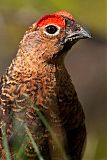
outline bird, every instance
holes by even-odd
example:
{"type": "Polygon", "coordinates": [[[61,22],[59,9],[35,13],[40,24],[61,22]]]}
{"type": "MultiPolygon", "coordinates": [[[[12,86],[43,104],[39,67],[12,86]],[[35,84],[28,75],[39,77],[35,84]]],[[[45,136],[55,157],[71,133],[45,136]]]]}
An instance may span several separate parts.
{"type": "Polygon", "coordinates": [[[24,36],[19,45],[18,52],[3,76],[1,77],[0,86],[0,156],[2,160],[6,160],[6,149],[3,136],[5,132],[5,134],[7,147],[9,152],[10,159],[23,160],[39,160],[41,156],[41,160],[82,160],[84,150],[86,141],[86,136],[85,115],[81,104],[79,100],[70,76],[65,66],[64,61],[65,57],[74,44],[81,39],[91,38],[91,36],[81,25],[77,23],[73,16],[67,11],[59,11],[54,13],[46,15],[41,18],[36,22],[25,32],[24,36]]]}

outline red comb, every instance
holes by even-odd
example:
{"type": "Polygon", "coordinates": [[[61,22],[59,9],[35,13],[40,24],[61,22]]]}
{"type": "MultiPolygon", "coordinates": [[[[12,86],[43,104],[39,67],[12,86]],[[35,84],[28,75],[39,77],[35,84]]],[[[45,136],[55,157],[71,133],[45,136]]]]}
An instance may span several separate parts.
{"type": "Polygon", "coordinates": [[[64,16],[69,18],[70,19],[75,21],[75,20],[71,14],[66,11],[62,11],[64,10],[60,11],[59,11],[55,13],[55,14],[64,16]]]}
{"type": "Polygon", "coordinates": [[[65,20],[62,16],[61,18],[61,15],[54,14],[51,14],[47,15],[41,18],[36,24],[37,27],[41,27],[45,26],[49,24],[55,24],[63,28],[65,27],[65,20]]]}

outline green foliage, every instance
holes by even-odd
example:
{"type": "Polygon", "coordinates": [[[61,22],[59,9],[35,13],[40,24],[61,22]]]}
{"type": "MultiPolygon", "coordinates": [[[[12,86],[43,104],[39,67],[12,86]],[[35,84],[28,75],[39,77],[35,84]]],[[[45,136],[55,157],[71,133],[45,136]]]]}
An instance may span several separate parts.
{"type": "Polygon", "coordinates": [[[104,134],[99,137],[99,139],[96,150],[95,159],[96,160],[106,160],[107,156],[107,132],[104,133],[104,134]]]}
{"type": "Polygon", "coordinates": [[[37,154],[39,160],[44,160],[42,156],[36,143],[33,138],[31,133],[28,127],[27,126],[26,124],[25,127],[28,137],[29,135],[29,139],[30,139],[34,149],[37,154]]]}
{"type": "Polygon", "coordinates": [[[2,133],[3,144],[6,156],[6,160],[11,160],[10,155],[8,143],[7,138],[6,131],[6,127],[5,123],[3,124],[2,125],[1,131],[2,133]]]}

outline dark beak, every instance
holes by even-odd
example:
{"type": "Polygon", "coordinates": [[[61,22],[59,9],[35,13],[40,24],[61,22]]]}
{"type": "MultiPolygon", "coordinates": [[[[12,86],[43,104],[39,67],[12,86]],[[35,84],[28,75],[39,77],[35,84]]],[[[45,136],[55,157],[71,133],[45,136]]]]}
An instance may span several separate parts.
{"type": "Polygon", "coordinates": [[[91,38],[91,35],[82,27],[80,27],[80,29],[76,31],[70,31],[66,34],[68,35],[67,38],[67,39],[71,41],[76,40],[82,39],[91,38]]]}

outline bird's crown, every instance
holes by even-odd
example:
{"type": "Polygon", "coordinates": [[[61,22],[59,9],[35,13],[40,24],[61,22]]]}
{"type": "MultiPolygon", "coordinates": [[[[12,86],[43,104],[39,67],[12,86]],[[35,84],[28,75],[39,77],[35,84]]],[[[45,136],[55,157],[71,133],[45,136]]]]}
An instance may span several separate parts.
{"type": "Polygon", "coordinates": [[[57,12],[53,14],[51,14],[44,16],[39,20],[38,21],[36,24],[36,27],[41,27],[51,24],[55,24],[59,26],[60,27],[64,28],[65,26],[65,18],[64,17],[71,19],[69,20],[74,20],[75,21],[72,15],[69,13],[65,11],[60,11],[58,12],[57,12]]]}

